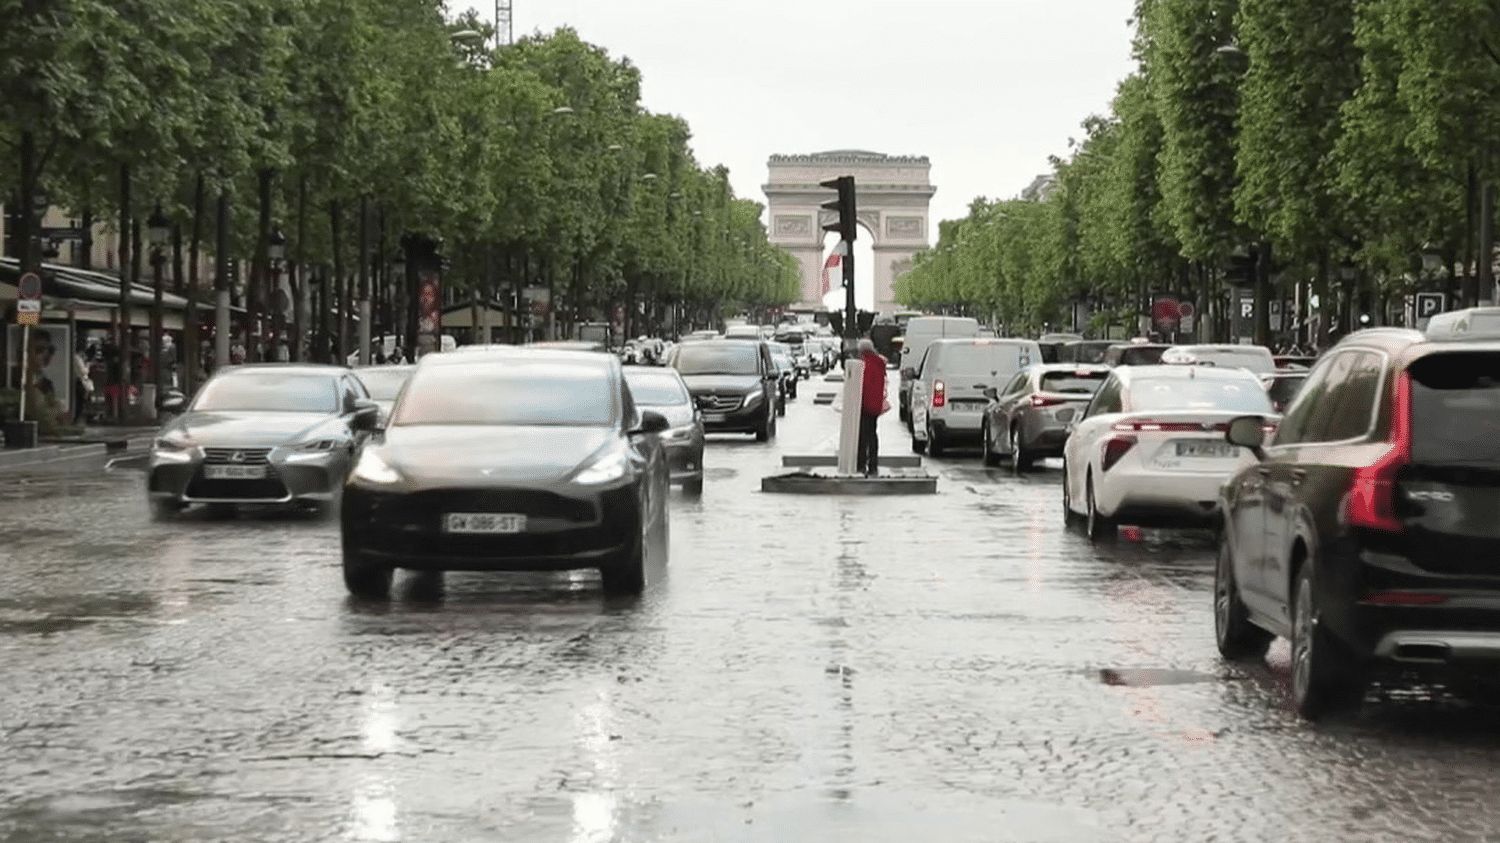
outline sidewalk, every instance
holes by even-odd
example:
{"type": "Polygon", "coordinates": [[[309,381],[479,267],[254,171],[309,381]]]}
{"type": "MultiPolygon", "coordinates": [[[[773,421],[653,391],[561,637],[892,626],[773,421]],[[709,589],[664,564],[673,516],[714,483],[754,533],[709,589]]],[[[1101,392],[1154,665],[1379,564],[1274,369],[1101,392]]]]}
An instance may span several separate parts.
{"type": "Polygon", "coordinates": [[[118,456],[128,453],[142,453],[150,449],[157,427],[96,426],[87,427],[81,435],[44,439],[33,449],[0,449],[0,471],[69,460],[76,460],[102,456],[109,454],[118,456]]]}

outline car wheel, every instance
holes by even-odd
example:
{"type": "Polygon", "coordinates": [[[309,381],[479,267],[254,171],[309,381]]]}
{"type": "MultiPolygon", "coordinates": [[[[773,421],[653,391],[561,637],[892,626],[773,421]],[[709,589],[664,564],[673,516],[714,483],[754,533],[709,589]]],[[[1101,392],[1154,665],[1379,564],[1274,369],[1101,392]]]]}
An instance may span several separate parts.
{"type": "Polygon", "coordinates": [[[914,454],[924,454],[926,451],[926,443],[914,436],[911,436],[911,449],[914,454]]]}
{"type": "Polygon", "coordinates": [[[703,478],[701,475],[684,481],[682,487],[683,494],[688,497],[695,498],[701,497],[703,490],[703,478]]]}
{"type": "Polygon", "coordinates": [[[903,423],[910,423],[911,417],[908,409],[902,404],[898,409],[898,420],[903,423]]]}
{"type": "Polygon", "coordinates": [[[777,403],[776,414],[778,416],[785,416],[786,412],[786,404],[784,399],[777,403]]]}
{"type": "Polygon", "coordinates": [[[754,435],[757,442],[767,442],[771,438],[774,421],[774,415],[768,412],[762,423],[756,431],[754,435]]]}
{"type": "Polygon", "coordinates": [[[987,419],[982,425],[981,435],[982,445],[983,462],[985,466],[992,467],[998,466],[1000,462],[999,456],[993,450],[991,438],[991,430],[987,419]]]}
{"type": "Polygon", "coordinates": [[[1221,539],[1215,575],[1214,604],[1216,643],[1221,656],[1227,659],[1235,660],[1263,658],[1273,638],[1271,634],[1250,622],[1246,608],[1241,599],[1234,573],[1229,542],[1225,536],[1221,539]]]}
{"type": "Polygon", "coordinates": [[[150,501],[150,512],[153,519],[159,521],[169,520],[181,513],[186,506],[174,498],[152,497],[150,501]]]}
{"type": "Polygon", "coordinates": [[[1020,437],[1019,427],[1012,427],[1010,435],[1011,449],[1011,459],[1013,468],[1016,473],[1024,473],[1033,467],[1034,459],[1025,448],[1020,437]]]}
{"type": "Polygon", "coordinates": [[[362,599],[381,600],[388,599],[393,576],[393,567],[372,560],[346,540],[342,544],[342,566],[343,578],[347,589],[352,596],[362,599]]]}
{"type": "Polygon", "coordinates": [[[640,594],[644,590],[646,539],[643,529],[637,534],[630,548],[600,570],[603,590],[609,596],[631,596],[640,594]]]}
{"type": "Polygon", "coordinates": [[[1292,675],[1292,692],[1294,707],[1301,716],[1310,720],[1357,705],[1364,690],[1364,683],[1355,670],[1350,667],[1350,657],[1343,646],[1321,622],[1321,613],[1315,591],[1316,567],[1313,560],[1307,559],[1299,572],[1293,596],[1292,675]]]}
{"type": "Polygon", "coordinates": [[[1074,527],[1079,523],[1080,517],[1073,510],[1072,505],[1070,475],[1066,460],[1064,460],[1062,486],[1062,498],[1065,527],[1074,527]]]}
{"type": "Polygon", "coordinates": [[[1091,542],[1100,542],[1112,540],[1117,536],[1116,527],[1113,521],[1098,512],[1092,474],[1086,479],[1086,532],[1091,542]]]}
{"type": "Polygon", "coordinates": [[[927,440],[929,453],[934,457],[943,457],[945,450],[945,444],[930,427],[930,424],[927,429],[927,440]]]}

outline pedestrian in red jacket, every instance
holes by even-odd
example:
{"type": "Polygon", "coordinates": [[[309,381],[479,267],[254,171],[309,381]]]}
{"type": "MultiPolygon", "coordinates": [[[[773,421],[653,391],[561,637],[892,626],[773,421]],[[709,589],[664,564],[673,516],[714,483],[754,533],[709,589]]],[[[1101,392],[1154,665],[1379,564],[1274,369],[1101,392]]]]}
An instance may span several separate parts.
{"type": "Polygon", "coordinates": [[[857,470],[868,477],[878,475],[878,455],[879,449],[877,426],[879,417],[889,409],[886,393],[886,360],[878,354],[871,339],[861,339],[858,346],[864,366],[861,396],[861,412],[857,456],[857,470]]]}

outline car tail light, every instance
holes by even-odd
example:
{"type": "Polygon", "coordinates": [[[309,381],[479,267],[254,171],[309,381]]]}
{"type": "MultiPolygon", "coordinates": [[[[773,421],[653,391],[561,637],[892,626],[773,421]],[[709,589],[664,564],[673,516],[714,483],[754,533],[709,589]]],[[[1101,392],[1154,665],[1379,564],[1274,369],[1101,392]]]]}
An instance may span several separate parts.
{"type": "Polygon", "coordinates": [[[1115,423],[1112,427],[1113,431],[1124,432],[1203,432],[1206,428],[1205,424],[1194,422],[1164,422],[1149,420],[1139,420],[1115,423]]]}
{"type": "Polygon", "coordinates": [[[1055,406],[1065,403],[1064,399],[1056,397],[1039,395],[1033,394],[1030,399],[1031,406],[1035,408],[1041,408],[1055,406]]]}
{"type": "Polygon", "coordinates": [[[1371,593],[1358,602],[1364,605],[1385,606],[1426,606],[1446,603],[1448,599],[1447,595],[1430,593],[1398,591],[1385,591],[1371,593]]]}
{"type": "Polygon", "coordinates": [[[935,380],[933,387],[933,392],[931,402],[932,408],[940,408],[945,406],[946,402],[946,390],[945,383],[941,380],[935,380]]]}
{"type": "Polygon", "coordinates": [[[1138,440],[1135,436],[1114,436],[1104,442],[1101,460],[1101,471],[1109,471],[1127,453],[1137,444],[1138,440]]]}
{"type": "Polygon", "coordinates": [[[1395,481],[1400,469],[1410,463],[1411,447],[1411,389],[1410,374],[1403,372],[1397,377],[1394,393],[1390,446],[1382,456],[1369,465],[1355,469],[1350,488],[1344,500],[1343,520],[1346,525],[1388,532],[1402,532],[1405,525],[1395,516],[1395,481]]]}

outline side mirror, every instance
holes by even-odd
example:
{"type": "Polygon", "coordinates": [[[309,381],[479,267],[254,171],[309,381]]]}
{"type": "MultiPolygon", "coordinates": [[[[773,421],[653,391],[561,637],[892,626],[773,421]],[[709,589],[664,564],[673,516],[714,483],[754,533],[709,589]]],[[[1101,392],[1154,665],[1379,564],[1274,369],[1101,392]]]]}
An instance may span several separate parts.
{"type": "Polygon", "coordinates": [[[1266,419],[1260,416],[1243,416],[1233,419],[1229,424],[1225,436],[1226,440],[1231,444],[1248,449],[1259,459],[1263,460],[1265,456],[1263,451],[1266,435],[1266,419]]]}
{"type": "Polygon", "coordinates": [[[662,432],[668,429],[670,425],[666,417],[659,412],[648,410],[642,411],[639,427],[633,432],[639,434],[653,434],[662,432]]]}
{"type": "Polygon", "coordinates": [[[984,396],[991,401],[997,401],[999,397],[998,390],[994,387],[986,387],[983,392],[984,396]]]}
{"type": "Polygon", "coordinates": [[[379,429],[381,420],[381,414],[379,406],[376,402],[368,399],[359,399],[354,402],[351,423],[352,429],[369,431],[379,429]]]}

